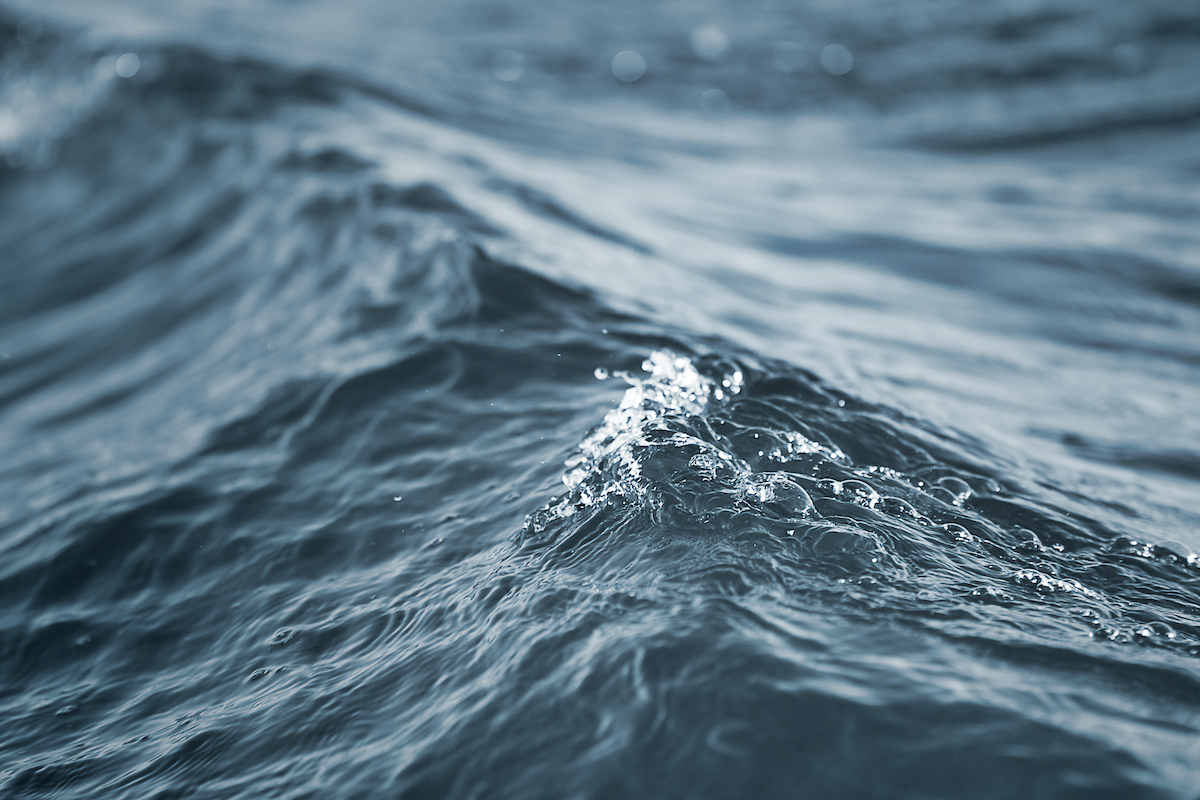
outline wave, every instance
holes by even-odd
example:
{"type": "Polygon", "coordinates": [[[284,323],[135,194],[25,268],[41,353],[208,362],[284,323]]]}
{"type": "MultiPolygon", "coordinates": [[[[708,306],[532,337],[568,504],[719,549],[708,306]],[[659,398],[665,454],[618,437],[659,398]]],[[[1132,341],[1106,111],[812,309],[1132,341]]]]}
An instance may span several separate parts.
{"type": "MultiPolygon", "coordinates": [[[[197,46],[142,48],[137,74],[117,77],[110,58],[53,33],[15,53],[5,91],[30,77],[80,89],[7,139],[0,185],[0,443],[7,500],[0,510],[0,659],[7,668],[0,719],[0,786],[21,796],[775,797],[1185,797],[1194,790],[1200,566],[1192,549],[1156,533],[1170,526],[1113,496],[973,434],[758,350],[679,323],[665,302],[620,302],[608,276],[572,283],[592,266],[661,269],[679,303],[714,308],[714,285],[661,228],[619,225],[600,203],[576,208],[552,190],[562,151],[519,162],[483,124],[448,125],[455,99],[426,105],[337,72],[216,56],[197,46]],[[584,265],[553,271],[555,258],[584,265]]],[[[737,230],[734,260],[751,265],[773,253],[809,268],[825,259],[1020,306],[1049,271],[1079,273],[1110,295],[1154,296],[1160,328],[1193,308],[1194,281],[1184,266],[1110,251],[952,249],[884,235],[821,239],[737,230]],[[1006,277],[991,269],[1007,259],[1026,268],[1006,277]]],[[[1193,453],[1064,433],[1040,418],[1035,435],[1095,463],[1194,482],[1193,453]]],[[[1045,339],[1091,313],[1047,282],[1028,307],[1045,339]]],[[[1052,14],[995,33],[1020,40],[1059,28],[1052,14]]],[[[757,310],[801,316],[764,283],[757,310]]],[[[1074,356],[1122,339],[1112,327],[1096,327],[1074,356]]],[[[829,285],[852,292],[850,271],[830,273],[829,285]]],[[[881,359],[904,351],[895,340],[879,344],[881,359]]]]}

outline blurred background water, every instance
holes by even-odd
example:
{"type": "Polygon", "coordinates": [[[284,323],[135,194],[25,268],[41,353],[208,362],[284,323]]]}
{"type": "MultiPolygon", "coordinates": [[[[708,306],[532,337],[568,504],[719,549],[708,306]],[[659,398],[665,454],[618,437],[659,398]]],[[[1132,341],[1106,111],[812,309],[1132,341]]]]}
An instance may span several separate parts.
{"type": "Polygon", "coordinates": [[[1200,798],[1200,6],[1179,0],[540,3],[502,2],[9,0],[0,12],[0,796],[19,798],[451,797],[1200,798]]]}

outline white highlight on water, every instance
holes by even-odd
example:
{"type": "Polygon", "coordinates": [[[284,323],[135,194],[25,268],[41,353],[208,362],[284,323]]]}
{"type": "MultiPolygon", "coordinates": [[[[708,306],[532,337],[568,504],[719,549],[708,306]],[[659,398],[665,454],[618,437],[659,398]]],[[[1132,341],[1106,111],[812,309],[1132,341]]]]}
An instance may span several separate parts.
{"type": "Polygon", "coordinates": [[[642,380],[622,371],[614,374],[630,383],[618,407],[607,413],[603,421],[581,444],[578,452],[566,465],[575,467],[563,476],[563,483],[573,490],[602,462],[615,455],[619,460],[627,477],[635,478],[640,475],[640,467],[633,455],[631,445],[644,442],[644,431],[661,426],[666,415],[701,414],[710,398],[723,399],[728,391],[735,394],[741,390],[742,377],[740,371],[723,381],[724,389],[697,371],[690,359],[665,351],[655,351],[642,363],[642,369],[650,375],[642,380]]]}

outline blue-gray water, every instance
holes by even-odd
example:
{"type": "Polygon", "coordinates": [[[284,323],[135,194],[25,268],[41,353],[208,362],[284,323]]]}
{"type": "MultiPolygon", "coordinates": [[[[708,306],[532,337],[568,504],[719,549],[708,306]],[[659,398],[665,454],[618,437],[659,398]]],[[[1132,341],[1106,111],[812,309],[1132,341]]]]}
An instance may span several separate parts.
{"type": "Polygon", "coordinates": [[[43,0],[0,8],[0,796],[7,798],[1200,798],[1200,156],[1200,6],[1182,1],[683,3],[184,2],[43,0]]]}

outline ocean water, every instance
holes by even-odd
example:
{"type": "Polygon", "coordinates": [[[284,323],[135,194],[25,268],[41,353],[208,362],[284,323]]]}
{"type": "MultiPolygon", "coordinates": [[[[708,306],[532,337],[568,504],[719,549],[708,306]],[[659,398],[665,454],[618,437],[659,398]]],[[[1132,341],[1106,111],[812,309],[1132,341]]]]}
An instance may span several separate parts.
{"type": "Polygon", "coordinates": [[[1200,798],[1200,7],[1193,2],[1090,0],[578,3],[143,0],[8,2],[0,12],[0,798],[1174,798],[1200,798]]]}

